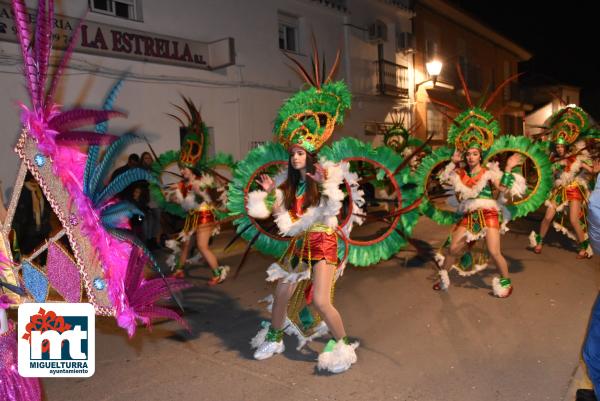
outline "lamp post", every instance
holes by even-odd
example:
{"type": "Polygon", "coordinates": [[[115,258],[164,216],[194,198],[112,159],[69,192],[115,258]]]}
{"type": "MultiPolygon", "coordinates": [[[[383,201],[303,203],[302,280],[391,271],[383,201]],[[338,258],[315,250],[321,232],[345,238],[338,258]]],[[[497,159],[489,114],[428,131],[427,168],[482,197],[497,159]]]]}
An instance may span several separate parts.
{"type": "Polygon", "coordinates": [[[419,86],[427,82],[432,81],[434,86],[435,86],[437,79],[441,72],[443,65],[442,61],[436,60],[432,60],[426,63],[426,69],[428,74],[430,78],[415,85],[415,93],[418,92],[419,86]]]}

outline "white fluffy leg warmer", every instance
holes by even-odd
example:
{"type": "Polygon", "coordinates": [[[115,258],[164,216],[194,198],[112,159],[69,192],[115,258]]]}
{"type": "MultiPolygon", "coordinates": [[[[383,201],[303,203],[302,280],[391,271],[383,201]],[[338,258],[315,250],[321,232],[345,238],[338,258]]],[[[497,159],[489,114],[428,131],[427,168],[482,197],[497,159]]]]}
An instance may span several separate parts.
{"type": "Polygon", "coordinates": [[[439,285],[441,290],[446,291],[447,291],[450,285],[450,281],[448,271],[446,270],[439,270],[438,275],[439,273],[440,279],[439,285]]]}
{"type": "Polygon", "coordinates": [[[355,350],[359,345],[359,341],[351,344],[347,344],[342,340],[337,342],[332,351],[321,353],[318,358],[318,364],[317,366],[319,370],[325,370],[334,373],[341,373],[349,369],[351,365],[357,362],[357,356],[355,350]]]}
{"type": "Polygon", "coordinates": [[[498,277],[494,277],[492,283],[493,291],[494,295],[500,298],[504,298],[509,296],[512,292],[513,288],[511,284],[509,287],[503,287],[500,282],[500,278],[498,277]]]}
{"type": "Polygon", "coordinates": [[[250,342],[251,348],[255,349],[256,348],[260,345],[266,340],[266,336],[268,332],[270,327],[270,323],[266,323],[263,328],[261,328],[256,335],[252,338],[250,342]]]}

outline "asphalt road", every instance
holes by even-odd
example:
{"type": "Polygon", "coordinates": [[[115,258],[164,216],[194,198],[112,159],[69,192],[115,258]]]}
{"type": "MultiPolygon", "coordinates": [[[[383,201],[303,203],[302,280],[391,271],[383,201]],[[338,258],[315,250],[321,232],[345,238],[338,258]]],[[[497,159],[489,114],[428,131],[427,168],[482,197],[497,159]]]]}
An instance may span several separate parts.
{"type": "MultiPolygon", "coordinates": [[[[448,293],[437,293],[430,289],[436,277],[432,263],[420,260],[412,250],[404,251],[395,258],[371,268],[349,268],[337,285],[336,302],[351,338],[360,340],[357,364],[342,375],[317,374],[315,361],[324,341],[317,341],[302,351],[295,351],[296,339],[287,338],[285,353],[264,361],[254,361],[248,342],[258,329],[260,321],[269,317],[256,301],[270,293],[270,287],[264,280],[265,270],[272,259],[253,252],[240,276],[215,288],[207,288],[208,268],[198,266],[190,271],[190,279],[197,286],[185,293],[184,300],[192,332],[185,332],[173,323],[156,324],[151,332],[141,328],[132,340],[109,318],[97,318],[96,374],[90,379],[45,379],[43,383],[48,400],[256,400],[264,401],[295,400],[513,401],[571,401],[574,378],[580,363],[580,351],[592,306],[598,292],[600,280],[600,257],[585,261],[576,260],[574,246],[554,232],[550,234],[542,254],[537,256],[527,249],[527,236],[535,221],[525,220],[512,225],[512,230],[503,237],[503,251],[509,262],[515,290],[509,299],[498,299],[492,296],[491,281],[496,270],[492,267],[475,277],[463,278],[451,273],[453,285],[448,293]]],[[[448,230],[422,218],[413,235],[424,246],[438,247],[448,230]]],[[[236,266],[242,250],[240,246],[228,253],[219,255],[223,262],[236,266]]],[[[213,245],[219,250],[228,240],[231,232],[224,232],[213,245]]]]}

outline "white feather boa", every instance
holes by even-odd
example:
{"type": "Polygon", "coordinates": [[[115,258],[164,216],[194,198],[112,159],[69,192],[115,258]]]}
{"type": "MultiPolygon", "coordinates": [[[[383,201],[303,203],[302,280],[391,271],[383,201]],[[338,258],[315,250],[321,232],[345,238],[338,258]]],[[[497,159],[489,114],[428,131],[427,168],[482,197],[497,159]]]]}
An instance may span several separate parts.
{"type": "Polygon", "coordinates": [[[295,269],[289,272],[284,269],[279,263],[275,263],[271,264],[267,270],[267,277],[266,281],[272,282],[274,281],[281,280],[285,283],[296,283],[303,280],[310,279],[311,275],[311,270],[307,264],[301,261],[295,269]]]}
{"type": "MultiPolygon", "coordinates": [[[[457,207],[458,213],[465,214],[480,209],[490,209],[497,210],[501,213],[502,221],[500,228],[500,233],[503,234],[509,231],[507,225],[510,221],[512,217],[506,205],[506,196],[516,197],[520,197],[524,195],[526,191],[526,180],[522,175],[513,173],[514,179],[513,185],[504,192],[496,199],[478,198],[480,194],[487,186],[500,181],[504,172],[500,170],[497,162],[490,162],[482,176],[473,187],[469,187],[463,183],[461,177],[456,171],[456,165],[451,161],[438,176],[442,184],[450,185],[458,198],[461,199],[457,207]]],[[[475,234],[468,231],[465,233],[465,237],[468,242],[475,241],[486,236],[487,229],[483,228],[479,233],[475,234]]],[[[482,264],[481,269],[486,268],[482,264]]]]}
{"type": "Polygon", "coordinates": [[[339,188],[343,181],[343,169],[338,165],[329,161],[325,161],[322,166],[326,172],[327,178],[321,185],[322,189],[322,197],[320,203],[315,207],[309,207],[298,219],[293,220],[287,209],[282,205],[281,210],[275,214],[275,221],[281,233],[286,236],[295,236],[306,231],[312,226],[317,223],[323,224],[333,229],[337,227],[338,223],[337,216],[342,206],[342,202],[344,198],[344,194],[339,188]]]}
{"type": "MultiPolygon", "coordinates": [[[[460,176],[455,170],[456,165],[451,161],[438,176],[442,184],[448,184],[452,186],[455,192],[459,197],[463,201],[477,198],[482,191],[490,184],[499,183],[502,177],[503,173],[500,169],[497,162],[491,162],[486,165],[486,170],[482,176],[474,186],[470,187],[464,184],[460,176]]],[[[511,188],[507,189],[507,194],[514,197],[519,197],[524,195],[526,190],[526,182],[524,177],[520,174],[512,173],[514,177],[514,182],[511,188]]]]}
{"type": "MultiPolygon", "coordinates": [[[[467,277],[475,274],[480,272],[488,267],[488,263],[475,264],[473,270],[466,271],[460,268],[458,264],[454,263],[451,268],[457,271],[460,276],[467,277]]],[[[449,286],[450,282],[447,270],[440,270],[439,272],[441,280],[449,286]]],[[[445,260],[445,256],[438,251],[434,256],[435,261],[437,262],[438,266],[442,266],[445,260]]]]}
{"type": "MultiPolygon", "coordinates": [[[[343,228],[344,233],[348,236],[354,224],[362,225],[363,219],[360,215],[364,204],[363,191],[359,190],[358,177],[355,173],[350,172],[348,163],[337,164],[330,161],[321,160],[321,164],[327,173],[327,178],[321,185],[323,195],[318,206],[309,207],[299,218],[293,220],[289,212],[283,205],[283,192],[279,189],[275,191],[276,196],[275,203],[279,205],[280,211],[274,215],[275,221],[282,235],[293,237],[307,230],[316,223],[324,224],[333,229],[337,228],[338,223],[337,216],[342,206],[342,202],[345,196],[339,187],[345,179],[351,189],[353,205],[353,214],[343,228]]],[[[267,218],[272,212],[265,202],[268,195],[265,191],[258,190],[249,192],[247,202],[247,211],[250,216],[259,219],[267,218]]],[[[276,185],[281,185],[287,176],[287,169],[276,175],[274,180],[276,185]]]]}
{"type": "Polygon", "coordinates": [[[206,189],[214,187],[215,183],[213,177],[207,174],[202,174],[200,178],[193,181],[194,185],[198,186],[200,190],[198,193],[194,191],[188,191],[185,197],[179,188],[167,194],[167,198],[171,198],[170,194],[174,195],[176,203],[180,204],[185,211],[190,211],[195,210],[204,205],[208,205],[212,203],[212,200],[206,189]],[[201,203],[197,203],[197,194],[202,201],[201,203]]]}
{"type": "Polygon", "coordinates": [[[580,173],[585,172],[585,170],[582,171],[582,164],[590,159],[589,153],[584,150],[579,154],[577,155],[575,161],[571,165],[568,171],[563,171],[554,182],[555,189],[563,186],[567,186],[571,184],[575,181],[585,184],[582,186],[587,187],[587,180],[580,176],[580,173]]]}

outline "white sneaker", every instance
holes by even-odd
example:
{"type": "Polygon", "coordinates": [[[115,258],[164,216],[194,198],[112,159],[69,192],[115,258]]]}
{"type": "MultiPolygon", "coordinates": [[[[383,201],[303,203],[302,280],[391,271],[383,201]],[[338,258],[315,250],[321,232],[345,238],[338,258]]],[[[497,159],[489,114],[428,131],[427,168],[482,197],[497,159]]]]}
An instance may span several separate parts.
{"type": "Polygon", "coordinates": [[[281,341],[277,342],[271,341],[265,341],[259,345],[254,354],[254,358],[258,360],[263,360],[271,357],[276,354],[284,353],[285,347],[282,339],[281,341]]]}

